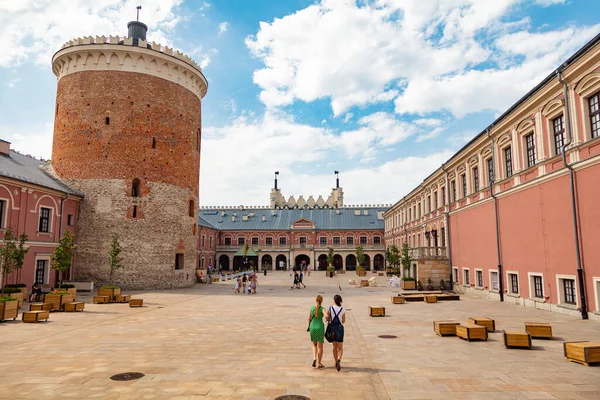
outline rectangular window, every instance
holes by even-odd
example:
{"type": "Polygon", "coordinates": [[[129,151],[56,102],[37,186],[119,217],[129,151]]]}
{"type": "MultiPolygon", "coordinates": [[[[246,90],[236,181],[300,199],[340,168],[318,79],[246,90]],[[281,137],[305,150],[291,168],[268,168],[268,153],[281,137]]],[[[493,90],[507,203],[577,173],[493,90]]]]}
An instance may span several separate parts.
{"type": "Polygon", "coordinates": [[[470,285],[470,274],[468,269],[464,269],[463,272],[464,277],[463,282],[464,285],[470,285]]]}
{"type": "Polygon", "coordinates": [[[571,279],[563,279],[564,299],[565,303],[570,304],[576,304],[575,291],[575,280],[571,279]]]}
{"type": "Polygon", "coordinates": [[[491,289],[496,291],[499,290],[498,274],[499,273],[495,271],[491,271],[490,274],[491,289]]]}
{"type": "Polygon", "coordinates": [[[204,269],[205,265],[205,259],[203,258],[201,258],[201,269],[204,269]]]}
{"type": "Polygon", "coordinates": [[[373,244],[381,244],[381,237],[377,236],[373,237],[373,244]]]}
{"type": "Polygon", "coordinates": [[[474,187],[473,192],[475,192],[479,191],[479,180],[478,167],[476,167],[472,169],[473,177],[473,183],[474,187]]]}
{"type": "Polygon", "coordinates": [[[327,237],[322,236],[322,237],[318,238],[320,239],[320,245],[323,246],[327,245],[327,237]]]}
{"type": "Polygon", "coordinates": [[[258,245],[259,243],[259,238],[257,237],[252,237],[251,241],[252,245],[258,245]]]}
{"type": "Polygon", "coordinates": [[[300,246],[305,247],[307,243],[307,238],[305,237],[301,237],[300,236],[299,241],[300,246]]]}
{"type": "Polygon", "coordinates": [[[445,239],[445,229],[443,226],[441,229],[441,246],[444,247],[446,246],[445,239]]]}
{"type": "Polygon", "coordinates": [[[6,208],[6,201],[4,200],[0,200],[0,228],[5,228],[5,223],[4,216],[6,208]]]}
{"type": "Polygon", "coordinates": [[[285,237],[280,237],[279,240],[279,244],[282,245],[287,245],[287,238],[285,237]]]}
{"type": "Polygon", "coordinates": [[[543,291],[542,276],[533,276],[534,296],[537,298],[544,298],[543,291]]]}
{"type": "Polygon", "coordinates": [[[350,245],[354,244],[353,238],[354,239],[352,236],[348,236],[346,239],[346,244],[350,245]]]}
{"type": "Polygon", "coordinates": [[[183,269],[184,267],[184,254],[176,254],[175,264],[175,268],[176,270],[183,269]]]}
{"type": "Polygon", "coordinates": [[[408,217],[409,223],[412,219],[412,215],[411,210],[409,207],[408,213],[408,217]]]}
{"type": "Polygon", "coordinates": [[[48,260],[37,260],[36,265],[36,282],[42,283],[43,284],[47,284],[46,277],[46,272],[48,264],[48,260]]]}
{"type": "Polygon", "coordinates": [[[476,286],[479,288],[483,288],[483,273],[481,270],[477,270],[476,273],[476,286]]]}
{"type": "Polygon", "coordinates": [[[453,279],[454,283],[458,284],[458,277],[459,279],[458,272],[458,268],[454,267],[456,268],[453,268],[453,279]]]}
{"type": "Polygon", "coordinates": [[[446,198],[445,187],[443,187],[441,188],[442,200],[442,205],[445,206],[446,202],[446,198]]]}
{"type": "Polygon", "coordinates": [[[238,245],[244,245],[245,243],[245,238],[243,237],[239,237],[237,241],[238,243],[238,245]]]}
{"type": "Polygon", "coordinates": [[[510,293],[517,294],[519,293],[518,276],[517,274],[508,274],[509,280],[510,289],[510,293]]]}
{"type": "Polygon", "coordinates": [[[272,246],[273,242],[273,238],[271,237],[266,237],[265,240],[265,244],[268,246],[272,246]]]}
{"type": "Polygon", "coordinates": [[[526,150],[527,158],[527,167],[529,168],[534,166],[535,164],[535,144],[534,137],[533,133],[530,134],[526,136],[525,137],[526,150]]]}
{"type": "Polygon", "coordinates": [[[564,116],[562,115],[553,120],[554,142],[555,151],[555,155],[562,154],[563,150],[565,129],[564,124],[564,116]]]}
{"type": "Polygon", "coordinates": [[[431,196],[427,196],[427,206],[426,213],[428,213],[432,211],[431,206],[431,196]]]}
{"type": "Polygon", "coordinates": [[[419,201],[418,206],[418,213],[417,215],[419,219],[422,215],[421,210],[421,204],[419,201]]]}
{"type": "Polygon", "coordinates": [[[209,247],[212,248],[213,246],[213,240],[212,236],[210,237],[209,238],[209,247]]]}
{"type": "Polygon", "coordinates": [[[494,175],[494,167],[492,158],[488,158],[486,162],[487,163],[488,179],[488,183],[493,183],[495,178],[494,175]]]}
{"type": "Polygon", "coordinates": [[[230,237],[226,237],[225,239],[224,237],[224,244],[227,245],[231,245],[232,243],[232,239],[230,237]]]}
{"type": "Polygon", "coordinates": [[[51,209],[42,207],[40,210],[39,228],[38,231],[41,232],[49,232],[50,222],[50,215],[51,209]]]}
{"type": "Polygon", "coordinates": [[[437,210],[438,208],[438,196],[437,191],[433,193],[434,203],[434,209],[437,210]]]}
{"type": "Polygon", "coordinates": [[[511,148],[510,146],[506,148],[505,147],[504,152],[506,175],[507,178],[512,176],[513,172],[512,167],[512,155],[511,148]]]}
{"type": "Polygon", "coordinates": [[[201,247],[205,247],[205,237],[203,234],[201,237],[201,247]]]}
{"type": "Polygon", "coordinates": [[[462,188],[462,196],[463,198],[467,196],[467,185],[466,174],[462,174],[461,176],[462,188]]]}
{"type": "Polygon", "coordinates": [[[366,245],[367,243],[367,238],[366,236],[362,236],[358,239],[360,240],[360,244],[362,245],[366,245]]]}
{"type": "Polygon", "coordinates": [[[341,241],[340,237],[333,237],[333,244],[336,245],[340,245],[340,239],[341,241]]]}
{"type": "Polygon", "coordinates": [[[591,126],[591,137],[596,138],[600,136],[600,92],[599,92],[589,98],[588,103],[589,101],[589,111],[591,126]]]}
{"type": "MultiPolygon", "coordinates": [[[[67,225],[69,226],[73,226],[74,222],[74,216],[70,214],[68,214],[67,217],[67,225]]],[[[0,209],[0,216],[1,214],[1,207],[0,209]]],[[[1,227],[1,223],[0,225],[1,227]]]]}

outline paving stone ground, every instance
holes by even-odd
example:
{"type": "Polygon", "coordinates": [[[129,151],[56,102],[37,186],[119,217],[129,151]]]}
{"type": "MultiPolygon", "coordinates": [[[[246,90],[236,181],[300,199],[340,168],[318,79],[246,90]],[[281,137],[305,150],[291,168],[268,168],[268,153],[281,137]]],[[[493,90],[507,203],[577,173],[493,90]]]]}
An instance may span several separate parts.
{"type": "Polygon", "coordinates": [[[313,399],[600,399],[600,367],[588,367],[566,361],[562,348],[563,341],[587,340],[600,342],[600,324],[536,309],[463,296],[461,301],[430,304],[420,303],[392,305],[389,298],[399,290],[385,286],[384,277],[377,277],[380,286],[357,288],[348,286],[348,278],[358,278],[353,272],[327,279],[322,271],[305,278],[306,289],[290,289],[290,276],[283,271],[259,277],[258,295],[234,294],[231,280],[182,290],[131,292],[133,297],[144,298],[144,308],[130,308],[125,304],[91,305],[91,293],[79,297],[88,303],[83,313],[52,313],[48,323],[28,324],[10,321],[0,324],[0,399],[76,398],[81,399],[271,399],[288,394],[303,395],[313,399]],[[465,322],[470,315],[495,318],[497,329],[522,329],[526,321],[551,322],[556,339],[535,341],[533,350],[506,350],[500,333],[491,333],[488,342],[467,342],[455,337],[438,337],[432,330],[432,320],[453,320],[465,322]],[[343,296],[347,313],[344,356],[341,373],[335,370],[330,344],[325,343],[324,370],[313,369],[311,347],[306,329],[309,308],[317,294],[323,294],[327,306],[337,292],[343,296]],[[109,380],[109,376],[124,372],[140,372],[146,375],[137,381],[120,382],[109,380]],[[368,305],[384,305],[388,315],[384,318],[370,318],[367,311],[368,305]],[[396,335],[397,339],[380,339],[378,335],[396,335]]]}

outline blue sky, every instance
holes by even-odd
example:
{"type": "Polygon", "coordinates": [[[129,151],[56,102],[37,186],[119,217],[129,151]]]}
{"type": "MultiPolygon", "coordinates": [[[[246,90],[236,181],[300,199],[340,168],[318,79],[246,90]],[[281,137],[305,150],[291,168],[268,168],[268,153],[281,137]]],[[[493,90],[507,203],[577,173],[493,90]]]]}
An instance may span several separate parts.
{"type": "Polygon", "coordinates": [[[397,201],[582,45],[600,32],[597,2],[590,0],[373,0],[369,1],[335,0],[310,1],[298,0],[233,0],[193,1],[171,0],[83,0],[75,3],[65,0],[8,0],[0,3],[0,40],[5,48],[0,57],[0,137],[22,153],[50,159],[56,80],[50,69],[51,56],[65,42],[78,36],[126,34],[126,22],[135,18],[135,5],[142,4],[141,20],[149,26],[149,39],[181,49],[201,64],[210,86],[202,105],[203,126],[200,205],[267,205],[274,170],[280,171],[280,186],[285,195],[328,195],[334,182],[333,170],[339,170],[347,204],[393,203],[397,201]]]}

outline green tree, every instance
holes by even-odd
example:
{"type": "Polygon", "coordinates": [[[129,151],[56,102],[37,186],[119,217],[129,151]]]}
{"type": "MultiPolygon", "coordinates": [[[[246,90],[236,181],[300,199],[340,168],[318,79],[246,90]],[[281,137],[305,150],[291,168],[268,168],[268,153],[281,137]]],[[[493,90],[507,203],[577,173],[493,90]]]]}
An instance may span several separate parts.
{"type": "Polygon", "coordinates": [[[411,262],[410,253],[410,249],[409,245],[405,242],[402,246],[402,250],[401,259],[400,261],[403,267],[404,272],[405,270],[405,275],[409,275],[410,271],[411,262]]]}
{"type": "Polygon", "coordinates": [[[392,266],[394,274],[398,274],[399,273],[398,269],[398,265],[400,260],[400,250],[394,245],[393,244],[390,248],[386,249],[386,260],[388,264],[392,266]]]}
{"type": "Polygon", "coordinates": [[[114,272],[119,269],[123,268],[122,258],[119,254],[123,251],[119,242],[119,235],[115,233],[112,236],[110,245],[109,256],[109,265],[110,271],[109,278],[109,282],[112,286],[114,272]]]}
{"type": "Polygon", "coordinates": [[[356,247],[356,256],[358,264],[360,267],[364,267],[365,261],[366,261],[366,257],[364,251],[364,249],[362,245],[360,245],[356,247]]]}
{"type": "Polygon", "coordinates": [[[14,283],[20,283],[21,277],[21,272],[24,262],[25,255],[27,254],[29,248],[25,248],[25,243],[28,239],[28,235],[24,233],[19,236],[19,242],[15,249],[13,258],[14,262],[14,267],[17,271],[17,282],[14,283]]]}
{"type": "Polygon", "coordinates": [[[327,257],[328,267],[333,267],[334,259],[334,249],[331,247],[328,248],[328,253],[327,257]]]}
{"type": "MultiPolygon", "coordinates": [[[[0,259],[2,263],[1,270],[2,268],[2,277],[3,287],[7,283],[6,281],[9,274],[14,270],[15,264],[14,259],[15,253],[17,249],[16,239],[17,239],[12,227],[8,227],[4,233],[3,246],[0,250],[0,259]]],[[[2,293],[4,293],[4,287],[2,289],[2,293]]]]}
{"type": "Polygon", "coordinates": [[[62,284],[64,277],[64,273],[70,270],[72,263],[74,254],[77,247],[75,243],[75,235],[70,231],[65,229],[59,241],[59,244],[56,248],[51,258],[51,267],[59,272],[59,283],[62,284]]]}

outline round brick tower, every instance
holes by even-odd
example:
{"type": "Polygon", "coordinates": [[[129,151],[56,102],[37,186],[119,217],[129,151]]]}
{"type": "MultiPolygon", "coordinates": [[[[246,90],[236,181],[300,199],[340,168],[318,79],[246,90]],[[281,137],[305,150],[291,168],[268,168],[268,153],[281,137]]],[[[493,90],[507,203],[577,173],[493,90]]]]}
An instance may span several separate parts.
{"type": "Polygon", "coordinates": [[[124,288],[139,289],[183,287],[194,285],[196,262],[196,219],[198,203],[201,126],[201,101],[207,90],[207,82],[198,65],[187,56],[155,43],[146,43],[146,25],[136,21],[128,23],[129,33],[128,38],[96,36],[69,41],[53,56],[52,69],[58,79],[52,160],[53,169],[58,176],[86,194],[81,206],[77,229],[77,251],[74,271],[77,280],[94,281],[97,285],[107,283],[109,275],[108,253],[112,233],[119,233],[124,267],[115,273],[114,282],[124,288]]]}

